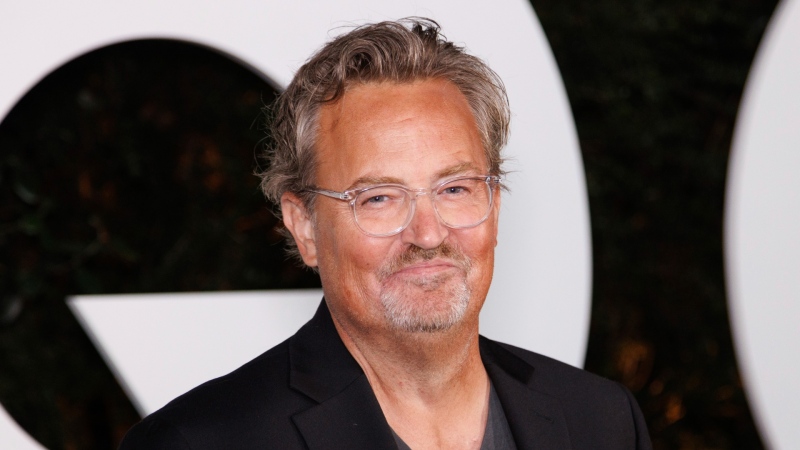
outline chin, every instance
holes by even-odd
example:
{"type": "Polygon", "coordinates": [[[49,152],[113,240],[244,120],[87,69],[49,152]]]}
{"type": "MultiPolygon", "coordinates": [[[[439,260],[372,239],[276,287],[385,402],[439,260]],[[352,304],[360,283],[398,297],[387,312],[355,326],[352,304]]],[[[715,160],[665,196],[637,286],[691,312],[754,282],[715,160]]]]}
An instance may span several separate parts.
{"type": "Polygon", "coordinates": [[[381,293],[380,298],[386,318],[393,327],[399,330],[416,333],[433,333],[446,331],[461,323],[466,314],[471,296],[471,292],[465,280],[458,277],[450,277],[445,280],[427,279],[385,286],[381,293]]]}

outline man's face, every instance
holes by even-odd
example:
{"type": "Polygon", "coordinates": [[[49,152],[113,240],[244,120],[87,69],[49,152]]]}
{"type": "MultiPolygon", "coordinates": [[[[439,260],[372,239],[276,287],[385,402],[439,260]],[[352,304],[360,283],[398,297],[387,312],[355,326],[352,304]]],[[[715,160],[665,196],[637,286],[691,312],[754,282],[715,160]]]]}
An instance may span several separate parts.
{"type": "MultiPolygon", "coordinates": [[[[318,267],[326,299],[334,317],[344,328],[355,327],[368,332],[381,329],[392,329],[419,332],[444,330],[466,323],[474,325],[491,281],[500,194],[496,191],[494,207],[487,220],[474,228],[451,229],[440,223],[429,196],[418,197],[416,211],[410,225],[396,236],[372,237],[363,233],[356,224],[349,203],[322,196],[317,197],[315,222],[306,228],[308,237],[298,245],[306,263],[318,267]]],[[[321,109],[317,151],[318,163],[316,177],[317,186],[323,189],[342,191],[383,183],[396,183],[412,188],[429,188],[444,180],[463,175],[487,175],[488,168],[479,133],[466,100],[454,85],[439,79],[405,84],[384,83],[360,85],[349,90],[340,100],[321,109]]]]}

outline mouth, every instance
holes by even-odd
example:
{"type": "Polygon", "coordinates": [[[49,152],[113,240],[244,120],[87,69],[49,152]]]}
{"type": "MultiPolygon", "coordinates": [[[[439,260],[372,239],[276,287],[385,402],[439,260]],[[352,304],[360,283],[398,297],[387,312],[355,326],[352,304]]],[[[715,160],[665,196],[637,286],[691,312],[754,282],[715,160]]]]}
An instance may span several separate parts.
{"type": "Polygon", "coordinates": [[[402,277],[423,277],[441,275],[458,269],[460,267],[454,262],[441,259],[437,259],[435,260],[423,261],[406,265],[393,272],[389,277],[401,276],[402,277]]]}
{"type": "Polygon", "coordinates": [[[444,243],[438,247],[430,249],[423,249],[415,246],[411,246],[391,260],[379,272],[379,278],[384,282],[388,282],[392,279],[415,283],[438,280],[442,281],[461,272],[465,275],[470,271],[470,261],[462,252],[452,245],[444,243]]]}

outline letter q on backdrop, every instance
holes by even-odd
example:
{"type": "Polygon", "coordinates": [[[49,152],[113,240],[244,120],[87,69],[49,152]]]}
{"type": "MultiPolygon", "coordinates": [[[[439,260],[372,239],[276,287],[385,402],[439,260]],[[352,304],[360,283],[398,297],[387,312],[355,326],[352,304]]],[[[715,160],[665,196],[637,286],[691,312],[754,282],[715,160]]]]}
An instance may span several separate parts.
{"type": "MultiPolygon", "coordinates": [[[[507,148],[510,194],[504,194],[494,280],[482,317],[481,333],[580,366],[585,354],[590,310],[591,244],[585,181],[576,135],[564,88],[549,47],[529,2],[509,0],[495,2],[444,0],[415,2],[357,0],[329,2],[260,0],[241,0],[225,2],[158,1],[150,0],[122,4],[88,0],[43,4],[18,0],[0,5],[0,55],[4,68],[0,75],[0,118],[4,117],[17,101],[45,75],[73,58],[109,44],[144,38],[178,39],[210,47],[246,64],[281,86],[287,85],[293,73],[316,48],[351,25],[416,15],[437,19],[450,40],[466,44],[469,52],[485,59],[506,83],[513,113],[511,138],[507,148]]],[[[309,318],[321,295],[319,291],[266,291],[258,292],[72,297],[69,304],[141,413],[147,414],[198,383],[230,371],[285,338],[309,318]],[[231,333],[208,337],[195,324],[210,317],[231,333]],[[198,351],[209,339],[215,342],[216,353],[198,351]],[[152,349],[147,356],[136,350],[141,348],[152,349]]],[[[26,449],[39,447],[0,409],[0,447],[26,449]]]]}

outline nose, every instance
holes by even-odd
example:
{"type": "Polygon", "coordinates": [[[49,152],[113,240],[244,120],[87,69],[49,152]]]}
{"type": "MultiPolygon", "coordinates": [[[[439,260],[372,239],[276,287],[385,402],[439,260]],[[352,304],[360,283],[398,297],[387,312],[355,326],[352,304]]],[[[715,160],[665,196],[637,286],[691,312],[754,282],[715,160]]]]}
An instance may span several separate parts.
{"type": "Polygon", "coordinates": [[[442,223],[434,207],[433,201],[430,195],[417,194],[415,205],[415,211],[410,223],[401,233],[401,237],[404,243],[413,244],[424,249],[430,249],[438,247],[445,239],[449,233],[449,228],[442,223]]]}

